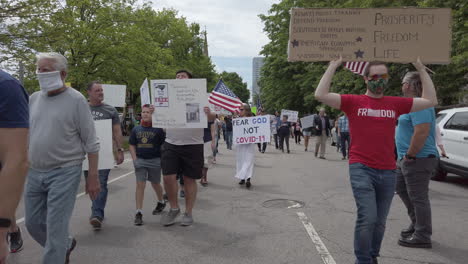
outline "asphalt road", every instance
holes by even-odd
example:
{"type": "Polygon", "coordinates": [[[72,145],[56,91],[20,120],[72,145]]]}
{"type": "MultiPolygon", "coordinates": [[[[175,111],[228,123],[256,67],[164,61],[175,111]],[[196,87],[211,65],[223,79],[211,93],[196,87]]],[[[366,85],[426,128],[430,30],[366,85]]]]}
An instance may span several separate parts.
{"type": "MultiPolygon", "coordinates": [[[[315,264],[354,263],[353,248],[353,233],[355,217],[355,206],[350,187],[347,164],[332,147],[328,147],[326,160],[316,159],[312,152],[304,152],[303,146],[292,143],[292,154],[282,154],[269,145],[265,154],[257,153],[255,172],[250,191],[239,186],[235,178],[235,151],[226,150],[225,145],[221,144],[217,163],[209,172],[207,187],[200,187],[194,213],[195,225],[188,227],[175,226],[163,227],[160,223],[160,216],[152,216],[151,212],[155,205],[155,195],[147,185],[144,209],[144,226],[133,226],[135,178],[131,162],[127,162],[111,171],[106,219],[102,231],[94,232],[89,225],[90,199],[83,194],[77,199],[71,223],[71,232],[78,241],[77,248],[72,252],[71,263],[78,264],[96,263],[107,264],[133,263],[204,264],[267,264],[306,263],[315,264]],[[294,202],[269,201],[275,199],[288,199],[303,202],[304,206],[294,202]]],[[[379,264],[468,264],[468,181],[454,176],[449,176],[447,182],[431,182],[430,189],[433,218],[433,249],[416,249],[404,248],[397,245],[400,230],[409,224],[403,204],[399,197],[395,197],[388,220],[379,264]]],[[[11,256],[8,263],[21,264],[40,263],[42,250],[38,244],[30,238],[21,219],[24,214],[22,204],[17,215],[19,224],[22,228],[25,241],[24,250],[11,256]]],[[[79,193],[84,191],[82,182],[79,193]]]]}

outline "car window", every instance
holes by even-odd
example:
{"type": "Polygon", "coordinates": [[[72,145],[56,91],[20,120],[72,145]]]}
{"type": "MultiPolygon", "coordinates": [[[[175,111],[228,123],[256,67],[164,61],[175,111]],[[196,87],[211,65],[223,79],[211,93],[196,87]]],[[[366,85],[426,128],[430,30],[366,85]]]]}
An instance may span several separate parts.
{"type": "Polygon", "coordinates": [[[448,114],[443,113],[440,113],[436,115],[436,122],[437,124],[448,114]]]}
{"type": "Polygon", "coordinates": [[[468,111],[464,112],[459,112],[454,114],[453,116],[447,123],[444,127],[446,129],[460,130],[464,131],[468,131],[468,111]]]}

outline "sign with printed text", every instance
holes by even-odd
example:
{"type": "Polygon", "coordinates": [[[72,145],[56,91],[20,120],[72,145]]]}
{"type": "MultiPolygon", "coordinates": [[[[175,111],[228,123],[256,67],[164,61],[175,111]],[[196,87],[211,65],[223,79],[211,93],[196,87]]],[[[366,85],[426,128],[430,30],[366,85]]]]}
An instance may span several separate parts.
{"type": "Polygon", "coordinates": [[[152,80],[151,84],[153,104],[155,108],[152,119],[153,127],[164,128],[207,128],[207,117],[204,111],[204,107],[208,106],[208,102],[206,90],[207,84],[205,79],[171,79],[167,80],[152,80]]]}
{"type": "Polygon", "coordinates": [[[233,140],[234,144],[250,144],[257,143],[270,142],[270,120],[269,116],[257,116],[255,117],[236,118],[232,120],[233,128],[233,140]]]}
{"type": "MultiPolygon", "coordinates": [[[[96,135],[98,139],[100,147],[98,161],[98,170],[105,169],[112,169],[114,166],[113,145],[112,140],[112,119],[105,119],[103,120],[95,120],[94,122],[96,131],[96,135]]],[[[89,168],[89,162],[86,154],[86,159],[83,161],[82,170],[87,171],[89,168]]]]}
{"type": "Polygon", "coordinates": [[[126,103],[126,85],[125,85],[124,85],[102,84],[104,96],[104,103],[108,104],[114,107],[125,107],[126,103]]]}
{"type": "Polygon", "coordinates": [[[297,122],[298,118],[298,111],[287,110],[283,109],[281,112],[281,117],[280,115],[281,121],[284,115],[288,116],[288,121],[291,122],[297,122]]]}
{"type": "Polygon", "coordinates": [[[312,9],[298,8],[292,8],[291,13],[288,52],[288,61],[330,61],[338,58],[342,55],[344,61],[377,61],[407,63],[416,61],[418,56],[424,64],[450,64],[451,42],[452,38],[451,27],[451,9],[445,8],[400,8],[338,9],[316,8],[312,9]]]}
{"type": "Polygon", "coordinates": [[[314,125],[314,123],[315,115],[309,115],[311,116],[307,116],[300,119],[301,121],[301,125],[303,129],[306,128],[313,127],[314,125]]]}

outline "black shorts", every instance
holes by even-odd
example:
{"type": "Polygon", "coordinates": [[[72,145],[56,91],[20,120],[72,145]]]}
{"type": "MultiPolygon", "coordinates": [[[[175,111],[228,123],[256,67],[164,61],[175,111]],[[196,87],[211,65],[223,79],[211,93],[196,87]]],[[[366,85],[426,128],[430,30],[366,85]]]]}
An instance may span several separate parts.
{"type": "Polygon", "coordinates": [[[161,164],[163,175],[169,175],[176,174],[182,172],[183,175],[192,179],[202,179],[202,171],[204,164],[204,144],[192,145],[175,145],[165,142],[162,147],[161,164]]]}

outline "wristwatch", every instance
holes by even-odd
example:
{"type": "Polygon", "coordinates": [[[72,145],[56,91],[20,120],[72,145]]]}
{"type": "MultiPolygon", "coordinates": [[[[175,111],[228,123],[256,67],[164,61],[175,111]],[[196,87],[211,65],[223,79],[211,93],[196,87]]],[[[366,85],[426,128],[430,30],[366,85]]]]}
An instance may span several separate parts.
{"type": "Polygon", "coordinates": [[[117,151],[122,152],[124,152],[124,148],[118,148],[117,151]]]}
{"type": "Polygon", "coordinates": [[[411,156],[407,154],[405,156],[406,159],[411,160],[416,160],[416,157],[415,156],[411,156]]]}
{"type": "Polygon", "coordinates": [[[6,218],[0,218],[0,228],[9,228],[11,225],[11,220],[6,218]]]}

